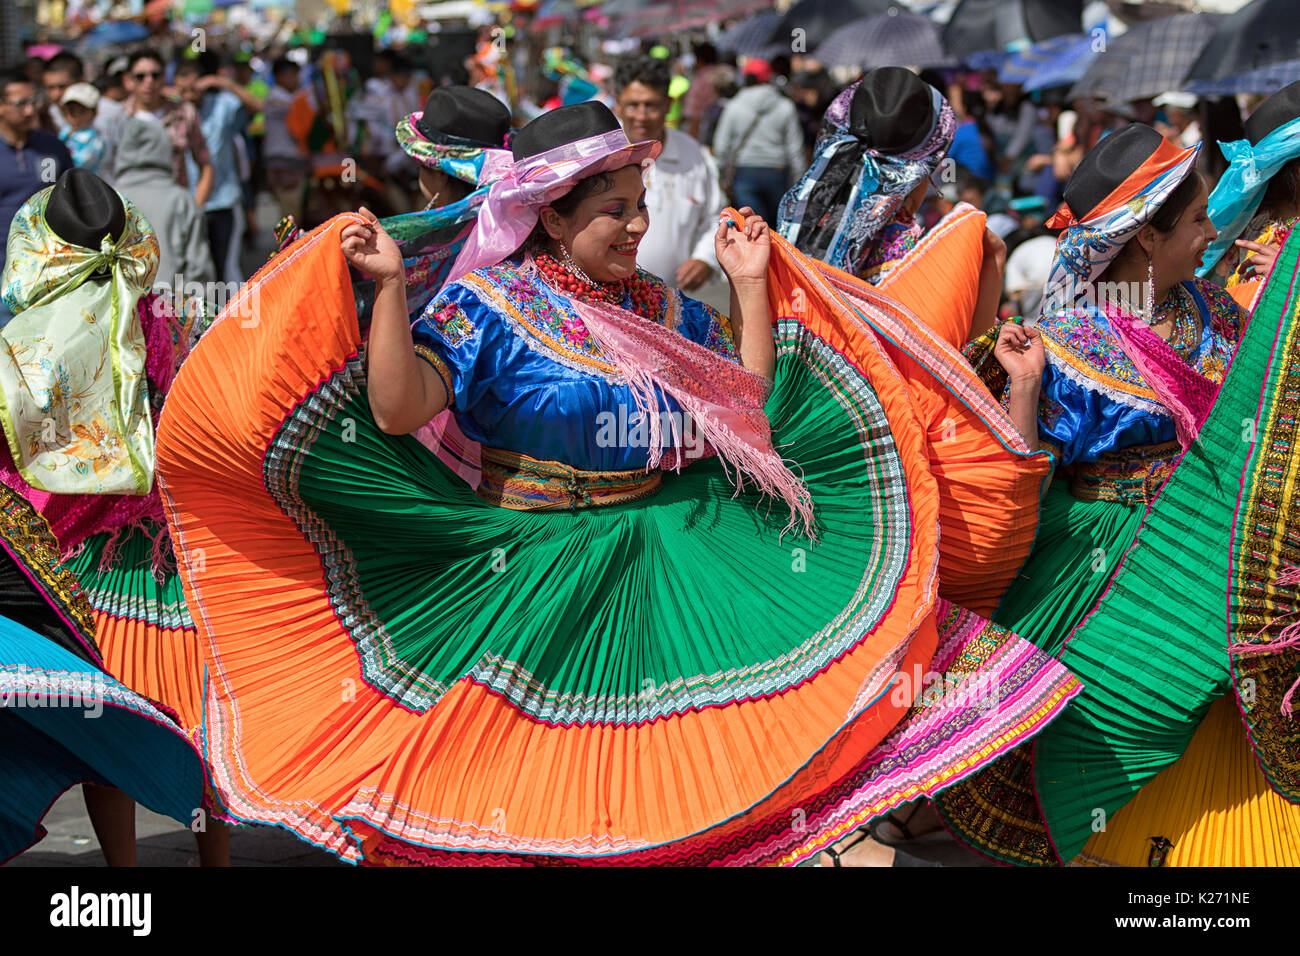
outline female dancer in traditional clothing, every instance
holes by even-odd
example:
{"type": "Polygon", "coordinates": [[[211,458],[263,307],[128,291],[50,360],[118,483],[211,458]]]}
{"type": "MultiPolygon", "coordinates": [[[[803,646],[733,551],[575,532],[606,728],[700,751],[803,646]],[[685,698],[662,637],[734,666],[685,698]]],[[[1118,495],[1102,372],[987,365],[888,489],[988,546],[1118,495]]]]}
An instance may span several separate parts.
{"type": "Polygon", "coordinates": [[[1300,81],[1278,91],[1255,110],[1245,123],[1245,139],[1221,145],[1230,163],[1209,198],[1209,214],[1220,235],[1209,247],[1200,274],[1227,273],[1225,287],[1246,312],[1250,310],[1279,251],[1300,216],[1300,81]]]}
{"type": "MultiPolygon", "coordinates": [[[[954,112],[942,93],[905,68],[889,67],[874,69],[838,95],[826,112],[810,168],[781,201],[778,231],[800,251],[879,286],[904,263],[925,234],[916,216],[951,144],[955,128],[954,112]]],[[[978,298],[967,340],[994,325],[1000,298],[1006,247],[993,232],[984,231],[978,298]]],[[[955,208],[932,232],[942,232],[948,219],[966,214],[970,207],[955,208]]]]}
{"type": "Polygon", "coordinates": [[[198,682],[197,644],[175,633],[167,636],[183,666],[167,668],[165,685],[141,675],[167,653],[140,634],[159,612],[156,584],[139,587],[137,602],[122,601],[114,589],[115,575],[149,577],[149,532],[131,538],[137,527],[153,519],[152,535],[166,534],[157,497],[147,495],[153,469],[153,432],[146,375],[155,391],[173,374],[171,330],[143,297],[158,262],[158,246],[148,224],[95,175],[74,168],[22,206],[11,228],[3,285],[5,300],[15,316],[2,332],[5,347],[0,365],[0,412],[6,441],[0,445],[4,613],[47,638],[4,622],[0,665],[7,691],[22,697],[19,669],[26,672],[31,694],[60,696],[89,705],[92,691],[112,707],[113,721],[57,721],[58,704],[39,722],[37,711],[5,710],[4,832],[0,837],[0,859],[24,849],[52,798],[69,784],[85,780],[87,805],[109,865],[134,862],[133,828],[113,815],[123,805],[129,814],[133,796],[191,826],[201,806],[202,769],[191,744],[139,691],[170,706],[188,730],[197,727],[198,682]],[[97,570],[106,540],[125,528],[126,539],[105,575],[97,570]],[[58,555],[85,545],[73,564],[89,574],[80,581],[58,555]],[[130,691],[104,673],[105,669],[126,679],[130,691]]]}
{"type": "Polygon", "coordinates": [[[447,285],[410,328],[398,249],[371,216],[346,215],[287,250],[252,281],[263,321],[246,329],[224,314],[182,368],[160,425],[160,473],[179,555],[203,554],[184,571],[211,656],[204,737],[223,803],[236,817],[281,825],[349,860],[370,862],[799,863],[878,813],[947,785],[1044,726],[1079,689],[1068,673],[1009,634],[936,597],[945,561],[972,604],[992,606],[1028,553],[1047,456],[1030,452],[953,348],[868,286],[803,257],[741,211],[719,222],[717,250],[733,285],[733,323],[635,267],[635,248],[646,227],[641,172],[660,144],[630,143],[608,108],[589,102],[548,112],[517,133],[512,169],[495,185],[447,285]],[[993,512],[986,541],[951,554],[938,534],[941,513],[962,494],[944,455],[961,456],[993,512]],[[474,489],[406,433],[446,407],[482,450],[483,479],[474,489]],[[376,281],[372,304],[356,316],[349,263],[376,281]]]}
{"type": "MultiPolygon", "coordinates": [[[[1269,573],[1270,548],[1250,540],[1262,525],[1226,486],[1250,474],[1254,415],[1267,376],[1247,362],[1224,388],[1212,427],[1203,427],[1235,352],[1245,316],[1227,293],[1194,275],[1216,233],[1207,213],[1207,190],[1194,166],[1197,149],[1179,149],[1148,127],[1135,123],[1100,141],[1068,181],[1054,224],[1063,228],[1034,339],[1011,327],[1025,349],[1046,348],[1037,432],[1060,464],[1044,500],[1036,549],[994,619],[1062,659],[1086,684],[1066,714],[1033,743],[935,798],[944,820],[958,837],[995,859],[1026,865],[1082,859],[1118,863],[1271,864],[1300,862],[1300,808],[1295,807],[1297,766],[1282,734],[1266,740],[1259,730],[1283,724],[1284,671],[1295,667],[1294,650],[1277,653],[1263,627],[1229,647],[1224,635],[1240,628],[1224,615],[1228,578],[1276,590],[1276,567],[1269,573]],[[1231,684],[1231,672],[1266,657],[1271,672],[1231,684]],[[1266,778],[1253,757],[1231,690],[1236,689],[1266,778]],[[1255,569],[1239,554],[1242,540],[1263,563],[1255,569]],[[1236,541],[1230,561],[1223,541],[1236,541]]],[[[1294,532],[1296,518],[1274,502],[1271,520],[1294,532]]],[[[1271,348],[1275,325],[1256,329],[1260,348],[1271,348]]]]}
{"type": "MultiPolygon", "coordinates": [[[[395,128],[396,137],[403,150],[421,166],[418,184],[428,204],[420,211],[384,219],[384,229],[396,241],[404,259],[408,312],[412,321],[418,318],[430,299],[443,287],[487,197],[489,186],[503,175],[511,160],[507,145],[510,129],[510,111],[492,94],[472,87],[450,86],[431,91],[422,111],[404,117],[395,128]]],[[[441,413],[416,431],[418,439],[473,485],[478,483],[480,472],[476,444],[466,440],[450,413],[441,413]]],[[[282,251],[304,235],[288,216],[276,227],[282,251]]],[[[355,284],[358,311],[366,312],[374,293],[373,282],[365,278],[355,284]]]]}

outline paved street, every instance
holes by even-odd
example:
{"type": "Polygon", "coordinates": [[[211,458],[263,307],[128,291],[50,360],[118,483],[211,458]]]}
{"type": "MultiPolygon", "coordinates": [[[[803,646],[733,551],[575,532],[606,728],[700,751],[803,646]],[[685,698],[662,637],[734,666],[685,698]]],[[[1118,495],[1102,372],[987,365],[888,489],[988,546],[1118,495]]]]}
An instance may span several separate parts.
{"type": "MultiPolygon", "coordinates": [[[[49,834],[33,848],[9,863],[8,867],[41,866],[104,866],[104,861],[84,806],[80,787],[74,787],[55,802],[43,822],[49,834]]],[[[314,847],[285,831],[274,828],[248,827],[231,829],[231,857],[233,866],[288,867],[346,866],[330,854],[314,847]]],[[[136,825],[139,865],[147,867],[198,866],[198,858],[194,837],[190,831],[174,821],[137,805],[136,825]]],[[[910,853],[898,852],[894,866],[982,866],[990,864],[950,840],[939,844],[915,847],[910,853]]]]}
{"type": "MultiPolygon", "coordinates": [[[[43,821],[49,834],[30,850],[7,864],[11,867],[32,866],[104,866],[104,861],[84,806],[80,786],[71,789],[56,801],[43,821]]],[[[233,828],[231,839],[232,866],[345,866],[328,853],[312,846],[285,831],[271,828],[233,828]]],[[[136,816],[138,859],[140,866],[199,866],[194,834],[174,821],[138,806],[136,816]]]]}

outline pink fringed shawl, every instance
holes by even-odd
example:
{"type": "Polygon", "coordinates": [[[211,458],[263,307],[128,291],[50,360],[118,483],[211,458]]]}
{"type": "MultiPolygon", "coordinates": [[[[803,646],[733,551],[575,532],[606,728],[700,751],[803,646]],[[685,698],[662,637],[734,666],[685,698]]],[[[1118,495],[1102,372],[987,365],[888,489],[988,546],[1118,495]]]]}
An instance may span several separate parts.
{"type": "Polygon", "coordinates": [[[646,469],[658,467],[680,471],[684,459],[682,425],[675,416],[666,416],[673,434],[665,434],[658,395],[668,395],[678,404],[706,443],[720,458],[739,494],[748,476],[761,492],[784,501],[791,510],[786,532],[798,527],[811,538],[815,538],[812,497],[805,483],[794,474],[773,447],[770,426],[763,407],[772,385],[763,377],[670,330],[619,307],[606,304],[598,306],[573,299],[573,305],[584,325],[624,376],[649,427],[649,455],[646,469]]]}
{"type": "MultiPolygon", "coordinates": [[[[151,519],[159,530],[154,536],[153,565],[155,572],[164,566],[170,551],[165,517],[156,484],[147,495],[62,495],[34,489],[21,477],[6,443],[0,440],[0,481],[28,500],[47,520],[66,557],[76,552],[87,539],[100,533],[117,533],[151,519]]],[[[162,397],[168,391],[183,355],[184,343],[176,344],[175,337],[176,322],[165,300],[151,293],[143,296],[137,301],[137,315],[142,324],[146,345],[146,373],[153,392],[153,416],[155,430],[162,397]]],[[[112,542],[103,554],[103,564],[111,564],[115,550],[112,542]]]]}
{"type": "Polygon", "coordinates": [[[1106,312],[1110,326],[1123,350],[1173,418],[1178,439],[1184,451],[1194,443],[1217,395],[1218,386],[1189,366],[1170,345],[1145,324],[1115,310],[1106,312]]]}

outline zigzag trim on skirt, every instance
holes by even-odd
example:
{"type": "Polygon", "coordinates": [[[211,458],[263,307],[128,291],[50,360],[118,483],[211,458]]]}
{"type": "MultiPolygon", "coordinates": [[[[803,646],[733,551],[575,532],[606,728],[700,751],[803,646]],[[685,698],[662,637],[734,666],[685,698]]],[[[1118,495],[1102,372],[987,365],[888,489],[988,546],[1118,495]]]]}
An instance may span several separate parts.
{"type": "MultiPolygon", "coordinates": [[[[1079,681],[1051,657],[1000,626],[941,600],[939,606],[941,642],[919,697],[895,730],[863,760],[860,769],[808,802],[795,807],[785,806],[740,828],[728,821],[694,836],[659,846],[620,845],[579,837],[564,841],[514,840],[507,850],[500,845],[509,838],[480,823],[401,817],[404,839],[382,838],[367,854],[366,863],[400,865],[794,865],[809,859],[862,824],[918,798],[933,795],[977,772],[1038,733],[1083,689],[1079,681]]],[[[392,796],[369,791],[344,811],[355,811],[354,829],[378,801],[392,806],[392,796]]]]}
{"type": "MultiPolygon", "coordinates": [[[[462,677],[490,688],[534,719],[554,724],[627,723],[648,721],[703,707],[721,705],[782,692],[817,674],[868,636],[889,609],[908,560],[907,516],[911,513],[901,463],[881,407],[866,379],[829,345],[791,322],[782,324],[778,354],[798,357],[853,419],[864,454],[882,471],[880,493],[874,497],[878,534],[852,602],[839,617],[781,657],[718,673],[699,675],[631,695],[589,695],[550,689],[514,661],[486,655],[462,677]]],[[[263,479],[269,492],[320,555],[331,604],[357,646],[364,679],[377,690],[418,713],[428,710],[447,692],[447,684],[427,677],[402,661],[386,628],[365,600],[355,560],[347,546],[309,507],[299,492],[300,467],[319,435],[330,427],[345,404],[360,400],[365,382],[362,362],[355,356],[288,416],[264,458],[263,479]]]]}

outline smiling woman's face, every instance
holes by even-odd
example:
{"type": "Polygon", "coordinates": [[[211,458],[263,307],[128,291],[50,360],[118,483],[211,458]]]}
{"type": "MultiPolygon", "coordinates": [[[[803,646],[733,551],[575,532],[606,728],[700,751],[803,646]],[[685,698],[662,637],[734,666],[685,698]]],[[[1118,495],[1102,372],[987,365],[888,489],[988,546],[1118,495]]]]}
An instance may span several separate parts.
{"type": "Polygon", "coordinates": [[[549,236],[563,245],[579,268],[594,281],[615,283],[636,273],[636,250],[649,225],[649,216],[645,204],[645,193],[640,166],[625,167],[610,174],[612,187],[584,198],[569,216],[563,216],[550,207],[541,210],[541,221],[549,236]]]}
{"type": "Polygon", "coordinates": [[[1195,173],[1199,184],[1195,195],[1170,231],[1165,234],[1151,228],[1145,232],[1155,275],[1162,285],[1169,285],[1194,278],[1197,270],[1202,266],[1208,245],[1217,237],[1217,232],[1208,214],[1208,192],[1204,181],[1195,173]]]}

